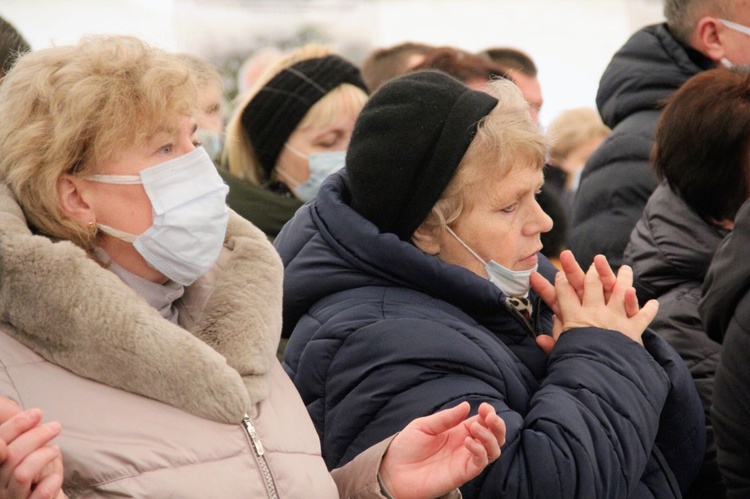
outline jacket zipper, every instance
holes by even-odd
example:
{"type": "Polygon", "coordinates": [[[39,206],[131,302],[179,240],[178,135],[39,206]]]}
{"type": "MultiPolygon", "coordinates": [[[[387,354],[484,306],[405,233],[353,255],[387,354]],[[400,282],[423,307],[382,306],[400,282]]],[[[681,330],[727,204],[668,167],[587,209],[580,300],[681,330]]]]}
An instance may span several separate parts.
{"type": "Polygon", "coordinates": [[[243,419],[243,424],[250,438],[253,448],[255,454],[255,458],[263,478],[268,496],[271,499],[277,499],[279,498],[274,481],[269,468],[268,463],[265,457],[265,452],[259,437],[255,429],[249,416],[246,413],[243,419]]]}

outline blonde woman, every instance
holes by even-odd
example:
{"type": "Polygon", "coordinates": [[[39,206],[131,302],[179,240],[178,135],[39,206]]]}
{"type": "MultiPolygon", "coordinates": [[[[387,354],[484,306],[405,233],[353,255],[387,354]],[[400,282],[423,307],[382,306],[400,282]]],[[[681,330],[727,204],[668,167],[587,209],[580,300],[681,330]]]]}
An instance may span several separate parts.
{"type": "Polygon", "coordinates": [[[73,497],[156,497],[287,498],[384,497],[388,490],[395,497],[433,497],[449,492],[498,457],[505,433],[503,423],[488,405],[480,415],[464,421],[469,405],[460,405],[433,418],[419,419],[404,431],[363,453],[354,465],[329,473],[321,457],[319,439],[293,385],[275,358],[281,326],[282,269],[279,258],[263,233],[225,206],[227,188],[204,149],[195,146],[197,85],[192,72],[181,57],[155,49],[132,37],[96,37],[77,44],[35,51],[20,58],[0,88],[0,315],[0,394],[27,408],[39,407],[63,428],[56,441],[64,457],[64,492],[73,497]]]}
{"type": "Polygon", "coordinates": [[[229,205],[273,238],[301,205],[315,196],[323,180],[331,173],[343,167],[344,155],[355,120],[367,98],[367,90],[358,68],[335,54],[326,46],[309,45],[297,49],[269,68],[241,100],[227,126],[225,147],[222,159],[223,177],[230,186],[229,205]]]}

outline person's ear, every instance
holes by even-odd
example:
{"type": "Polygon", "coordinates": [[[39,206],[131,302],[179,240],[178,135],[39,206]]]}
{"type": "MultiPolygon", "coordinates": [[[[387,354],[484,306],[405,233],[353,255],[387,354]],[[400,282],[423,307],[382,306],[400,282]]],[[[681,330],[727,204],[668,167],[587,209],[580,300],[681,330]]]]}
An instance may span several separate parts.
{"type": "Polygon", "coordinates": [[[59,205],[64,214],[84,226],[95,220],[95,216],[92,208],[83,190],[82,179],[76,177],[68,174],[63,174],[57,180],[56,187],[59,205]]]}
{"type": "Polygon", "coordinates": [[[439,229],[435,227],[429,227],[422,223],[417,229],[412,236],[412,241],[414,245],[425,253],[432,255],[436,255],[440,253],[440,244],[439,229]]]}
{"type": "Polygon", "coordinates": [[[708,222],[712,225],[719,228],[727,230],[734,230],[734,220],[726,218],[724,219],[716,219],[712,217],[708,217],[708,222]]]}
{"type": "Polygon", "coordinates": [[[698,21],[694,43],[696,49],[718,64],[725,55],[724,38],[727,28],[716,18],[707,16],[702,18],[698,21]]]}

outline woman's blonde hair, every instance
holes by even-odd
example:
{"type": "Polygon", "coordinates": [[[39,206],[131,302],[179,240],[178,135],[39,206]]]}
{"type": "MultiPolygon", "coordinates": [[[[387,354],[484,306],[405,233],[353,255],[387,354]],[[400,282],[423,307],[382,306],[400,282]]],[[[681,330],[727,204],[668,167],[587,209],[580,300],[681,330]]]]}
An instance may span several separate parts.
{"type": "Polygon", "coordinates": [[[529,113],[529,106],[518,88],[510,80],[499,79],[491,82],[487,91],[499,100],[498,105],[480,121],[477,132],[453,177],[421,226],[435,235],[439,234],[444,228],[457,220],[467,205],[470,196],[487,195],[480,188],[490,175],[494,177],[505,177],[517,168],[533,167],[540,170],[544,167],[547,144],[537,124],[533,122],[529,113]]]}
{"type": "MultiPolygon", "coordinates": [[[[227,125],[224,149],[221,160],[221,167],[236,176],[244,179],[256,185],[266,184],[264,170],[242,125],[242,114],[247,105],[264,86],[276,75],[284,69],[302,61],[325,57],[333,53],[330,47],[319,45],[307,45],[297,49],[281,58],[268,68],[255,83],[242,97],[227,125]]],[[[343,83],[329,92],[311,107],[297,126],[297,130],[312,127],[323,127],[329,125],[338,117],[352,109],[361,110],[368,97],[364,91],[356,86],[348,83],[343,83]]]]}
{"type": "Polygon", "coordinates": [[[583,107],[566,110],[559,114],[550,124],[546,132],[550,146],[550,158],[555,162],[560,163],[578,146],[596,137],[607,137],[611,131],[602,121],[597,111],[593,108],[583,107]]]}
{"type": "Polygon", "coordinates": [[[178,54],[185,62],[191,70],[196,78],[196,82],[199,88],[203,88],[207,86],[212,85],[223,89],[224,83],[220,71],[209,61],[195,55],[186,53],[178,54]]]}
{"type": "Polygon", "coordinates": [[[192,113],[197,97],[196,85],[190,70],[179,56],[154,48],[132,36],[94,36],[85,38],[77,45],[56,47],[31,52],[21,57],[8,74],[0,88],[0,179],[6,183],[16,197],[31,225],[44,234],[72,241],[87,249],[91,247],[94,237],[86,227],[82,227],[64,214],[59,205],[56,185],[60,175],[67,174],[84,176],[94,173],[101,164],[113,161],[125,150],[146,140],[169,120],[192,113]]]}

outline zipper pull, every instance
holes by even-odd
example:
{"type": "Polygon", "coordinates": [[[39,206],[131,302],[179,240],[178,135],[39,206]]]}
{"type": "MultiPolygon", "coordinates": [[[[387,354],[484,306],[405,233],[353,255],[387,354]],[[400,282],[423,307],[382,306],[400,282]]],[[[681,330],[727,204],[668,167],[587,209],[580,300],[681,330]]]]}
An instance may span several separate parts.
{"type": "Polygon", "coordinates": [[[264,450],[262,444],[249,416],[246,414],[243,418],[243,423],[251,439],[254,448],[258,456],[264,456],[264,450]]]}

